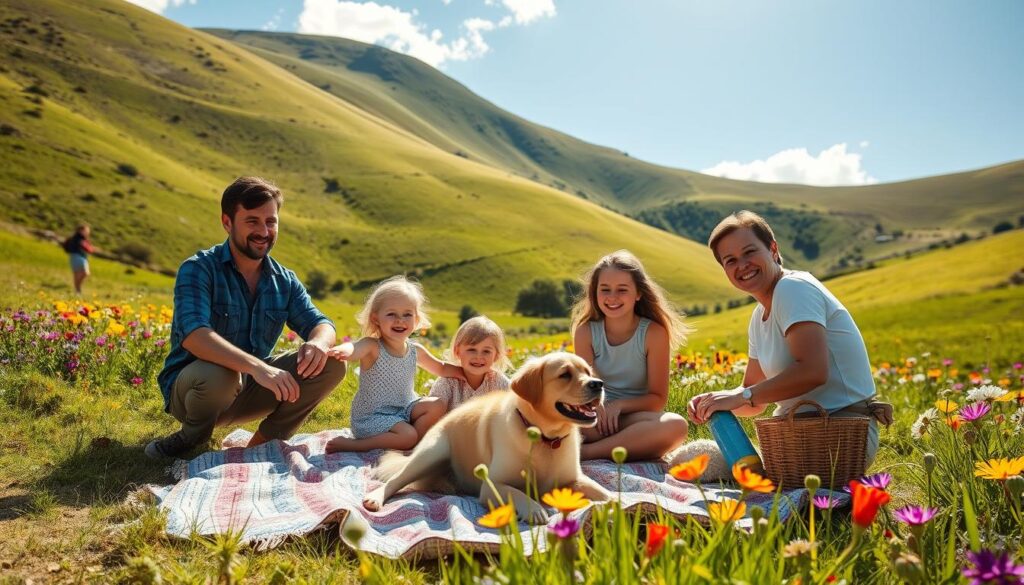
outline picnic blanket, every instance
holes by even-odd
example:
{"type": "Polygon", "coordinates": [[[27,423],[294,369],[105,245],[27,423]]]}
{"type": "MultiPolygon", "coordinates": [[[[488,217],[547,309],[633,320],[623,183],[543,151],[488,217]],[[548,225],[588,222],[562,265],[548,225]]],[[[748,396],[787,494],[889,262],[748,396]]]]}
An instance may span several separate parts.
{"type": "MultiPolygon", "coordinates": [[[[361,504],[364,493],[380,484],[371,477],[371,468],[382,452],[324,454],[327,441],[340,434],[350,435],[349,429],[296,436],[287,442],[273,441],[251,449],[242,448],[252,434],[239,428],[223,439],[224,450],[207,452],[190,461],[179,460],[171,470],[178,482],[168,486],[148,486],[167,515],[167,532],[173,536],[211,535],[230,531],[241,532],[242,540],[260,549],[277,546],[289,537],[301,536],[337,523],[347,545],[390,558],[431,558],[451,553],[454,542],[471,551],[498,550],[500,532],[478,525],[476,520],[487,512],[475,497],[424,492],[400,492],[377,513],[365,510],[361,504]],[[360,524],[366,534],[356,543],[344,537],[347,525],[360,524]]],[[[668,474],[662,461],[623,464],[621,480],[621,500],[625,509],[661,509],[678,517],[691,516],[707,519],[706,502],[695,485],[678,481],[668,474]]],[[[582,470],[616,495],[620,481],[616,465],[609,460],[584,461],[582,470]]],[[[783,491],[779,501],[779,516],[784,519],[808,504],[806,489],[783,491]]],[[[520,522],[519,529],[527,554],[545,549],[544,531],[520,522]]],[[[704,493],[708,501],[740,497],[739,489],[705,486],[704,493]]],[[[775,494],[756,494],[746,501],[769,511],[775,494]]],[[[841,506],[849,500],[847,493],[831,492],[841,506]]],[[[584,523],[590,509],[574,512],[572,516],[584,523]]],[[[750,527],[750,517],[736,523],[741,527],[750,527]]],[[[552,510],[551,523],[560,517],[552,510]]]]}

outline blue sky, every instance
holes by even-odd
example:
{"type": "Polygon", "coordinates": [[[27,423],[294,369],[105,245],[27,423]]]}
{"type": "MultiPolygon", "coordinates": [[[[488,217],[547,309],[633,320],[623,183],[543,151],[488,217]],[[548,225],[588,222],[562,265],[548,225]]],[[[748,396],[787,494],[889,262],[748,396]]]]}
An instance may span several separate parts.
{"type": "Polygon", "coordinates": [[[516,114],[589,141],[627,151],[632,156],[665,165],[753,180],[838,184],[885,182],[971,169],[1024,158],[1024,1],[953,2],[948,0],[829,2],[818,0],[419,0],[377,0],[132,0],[184,25],[303,32],[353,37],[409,53],[433,64],[483,97],[516,114]]]}

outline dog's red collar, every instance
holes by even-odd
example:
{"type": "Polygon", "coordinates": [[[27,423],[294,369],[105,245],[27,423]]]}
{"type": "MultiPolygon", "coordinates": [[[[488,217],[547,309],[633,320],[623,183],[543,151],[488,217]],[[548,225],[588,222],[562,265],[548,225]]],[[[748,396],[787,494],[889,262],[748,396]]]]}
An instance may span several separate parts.
{"type": "MultiPolygon", "coordinates": [[[[542,433],[541,434],[541,442],[554,450],[559,448],[563,440],[569,436],[568,434],[564,436],[555,438],[549,438],[542,433]]],[[[531,424],[517,407],[516,412],[526,428],[532,427],[536,427],[536,425],[531,424]]]]}

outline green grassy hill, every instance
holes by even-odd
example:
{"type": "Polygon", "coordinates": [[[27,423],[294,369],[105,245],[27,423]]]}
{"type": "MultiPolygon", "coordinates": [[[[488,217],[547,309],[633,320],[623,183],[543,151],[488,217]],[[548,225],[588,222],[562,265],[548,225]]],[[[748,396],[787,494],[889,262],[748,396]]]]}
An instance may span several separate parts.
{"type": "Polygon", "coordinates": [[[576,276],[601,255],[624,246],[634,250],[681,303],[730,295],[711,257],[700,245],[646,226],[576,197],[440,149],[392,123],[319,89],[237,45],[179,25],[127,3],[106,0],[88,3],[21,0],[0,5],[0,51],[5,55],[0,76],[0,219],[25,226],[67,232],[81,219],[92,223],[98,245],[112,251],[132,242],[147,249],[151,263],[173,269],[186,255],[224,239],[217,212],[220,190],[238,174],[261,174],[277,181],[287,193],[277,257],[303,276],[318,268],[346,286],[341,299],[358,303],[368,283],[406,270],[421,275],[434,304],[455,309],[466,303],[485,309],[512,309],[517,290],[536,277],[565,278],[576,276]]]}
{"type": "Polygon", "coordinates": [[[590,144],[506,112],[442,73],[416,59],[379,47],[345,39],[266,32],[212,30],[208,31],[243,46],[334,96],[387,120],[443,150],[505,170],[639,218],[645,222],[702,242],[721,216],[743,206],[770,215],[796,266],[821,270],[838,268],[969,232],[987,231],[1007,217],[1013,221],[1024,212],[1024,162],[938,177],[873,186],[829,188],[734,181],[651,164],[631,158],[620,151],[590,144]],[[886,233],[903,230],[909,236],[894,242],[875,243],[876,224],[886,233]]]}

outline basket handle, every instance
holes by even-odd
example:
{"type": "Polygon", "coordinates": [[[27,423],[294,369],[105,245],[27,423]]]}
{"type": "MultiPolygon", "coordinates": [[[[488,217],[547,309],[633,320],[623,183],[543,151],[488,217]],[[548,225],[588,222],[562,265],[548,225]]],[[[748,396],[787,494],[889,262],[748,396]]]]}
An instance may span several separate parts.
{"type": "Polygon", "coordinates": [[[818,412],[821,418],[824,418],[827,424],[829,417],[828,412],[817,402],[809,400],[801,400],[791,408],[787,416],[787,420],[789,424],[792,424],[795,415],[800,407],[804,405],[813,406],[818,412]]]}

